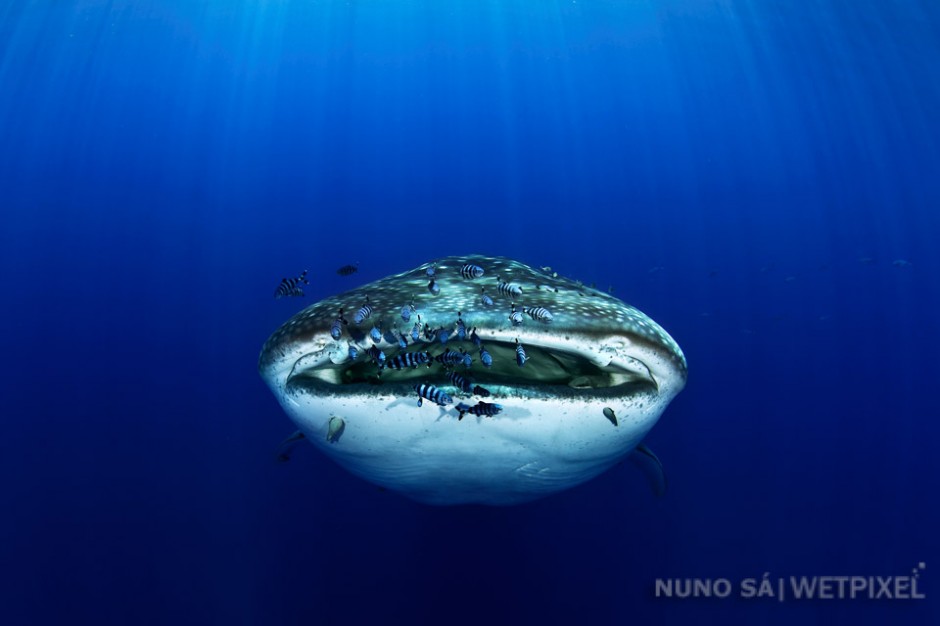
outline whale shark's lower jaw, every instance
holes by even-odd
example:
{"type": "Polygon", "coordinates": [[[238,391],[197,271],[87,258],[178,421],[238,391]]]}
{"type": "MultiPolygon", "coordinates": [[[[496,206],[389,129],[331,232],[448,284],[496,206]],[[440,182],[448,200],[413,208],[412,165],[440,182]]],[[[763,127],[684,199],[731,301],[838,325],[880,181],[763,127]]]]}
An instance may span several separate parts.
{"type": "Polygon", "coordinates": [[[633,452],[686,381],[686,362],[676,342],[650,318],[612,296],[506,258],[471,256],[443,259],[318,302],[295,315],[268,339],[259,358],[259,371],[292,419],[314,445],[356,475],[422,502],[437,504],[477,503],[503,505],[526,502],[576,485],[598,474],[633,452]],[[464,395],[449,374],[473,379],[473,384],[490,392],[464,395]],[[468,370],[460,359],[444,359],[444,350],[465,351],[475,360],[468,370]],[[485,367],[473,337],[492,355],[492,367],[485,367]],[[433,386],[454,397],[451,403],[425,385],[433,386]],[[520,367],[516,347],[523,347],[528,358],[520,367]],[[406,340],[405,359],[398,340],[406,340]],[[482,402],[500,404],[498,412],[482,402]]]}
{"type": "Polygon", "coordinates": [[[499,397],[504,412],[495,418],[468,415],[458,422],[455,412],[426,402],[419,408],[413,398],[383,393],[368,393],[331,396],[312,387],[307,391],[293,394],[284,407],[308,438],[319,448],[351,472],[368,481],[399,492],[419,502],[437,505],[471,504],[508,505],[526,502],[575,486],[605,471],[635,449],[666,407],[667,401],[654,393],[638,391],[618,401],[597,398],[499,397]],[[329,443],[325,436],[331,415],[342,415],[348,426],[339,443],[329,443]],[[613,404],[621,426],[615,428],[603,415],[603,408],[613,404]]]}

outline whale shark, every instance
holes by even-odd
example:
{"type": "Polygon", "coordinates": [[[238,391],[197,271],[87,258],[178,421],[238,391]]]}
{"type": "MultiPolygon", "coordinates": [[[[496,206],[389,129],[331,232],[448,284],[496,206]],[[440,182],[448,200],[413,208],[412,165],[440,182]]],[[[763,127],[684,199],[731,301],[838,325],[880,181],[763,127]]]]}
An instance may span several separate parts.
{"type": "Polygon", "coordinates": [[[299,431],[287,438],[279,457],[289,459],[289,448],[305,439],[356,476],[420,502],[436,505],[476,504],[513,506],[573,487],[593,478],[631,455],[646,468],[659,492],[666,486],[661,462],[642,441],[687,381],[687,362],[679,346],[667,332],[639,310],[610,295],[578,282],[504,257],[471,255],[442,258],[316,302],[290,318],[265,341],[259,358],[258,371],[299,431]],[[454,385],[454,371],[488,393],[483,399],[454,385]],[[387,367],[398,355],[424,353],[426,358],[398,359],[399,368],[387,367]],[[481,346],[493,358],[489,368],[479,358],[481,346]],[[454,362],[439,356],[446,351],[461,355],[454,362]],[[486,408],[467,412],[474,402],[486,408]],[[525,358],[519,360],[518,347],[523,346],[525,358]]]}

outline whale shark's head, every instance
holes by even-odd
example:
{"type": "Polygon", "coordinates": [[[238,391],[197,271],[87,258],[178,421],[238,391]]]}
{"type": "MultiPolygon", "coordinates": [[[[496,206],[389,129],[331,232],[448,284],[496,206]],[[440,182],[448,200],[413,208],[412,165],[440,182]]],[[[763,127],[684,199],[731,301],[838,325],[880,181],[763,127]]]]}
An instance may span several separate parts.
{"type": "Polygon", "coordinates": [[[420,501],[437,504],[465,503],[510,504],[530,500],[584,482],[633,452],[687,379],[686,361],[676,342],[645,314],[606,293],[506,258],[466,256],[444,258],[321,301],[293,316],[265,342],[259,361],[259,372],[306,437],[351,472],[420,501]],[[469,410],[483,402],[499,405],[500,410],[469,410]],[[481,346],[493,360],[488,368],[481,360],[481,346]],[[454,374],[473,382],[464,392],[454,374]],[[443,392],[438,397],[423,384],[443,392]],[[338,424],[342,424],[341,437],[334,436],[338,424]],[[520,367],[520,346],[526,357],[520,367]]]}

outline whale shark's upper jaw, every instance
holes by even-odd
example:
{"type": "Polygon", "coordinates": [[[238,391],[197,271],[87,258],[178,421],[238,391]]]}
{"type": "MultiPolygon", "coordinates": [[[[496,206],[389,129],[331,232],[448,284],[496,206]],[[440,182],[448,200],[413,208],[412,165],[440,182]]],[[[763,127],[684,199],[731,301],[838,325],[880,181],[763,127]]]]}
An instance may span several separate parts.
{"type": "Polygon", "coordinates": [[[405,395],[414,383],[428,381],[429,373],[425,367],[381,371],[364,353],[355,360],[349,358],[348,345],[358,345],[363,351],[374,344],[391,357],[398,352],[398,336],[407,336],[410,350],[429,350],[433,355],[446,349],[468,349],[476,361],[471,372],[479,384],[499,387],[502,394],[526,395],[622,395],[649,388],[670,398],[683,388],[687,373],[685,357],[671,337],[643,313],[608,295],[574,281],[540,272],[510,259],[472,256],[446,258],[319,302],[298,313],[267,340],[259,361],[259,369],[270,385],[283,391],[294,385],[326,389],[335,394],[369,392],[364,383],[380,382],[387,393],[399,385],[405,395]],[[493,359],[493,368],[481,367],[475,347],[467,340],[460,342],[454,334],[445,347],[439,340],[411,342],[410,332],[419,314],[421,328],[452,330],[459,314],[468,329],[474,328],[493,359]],[[513,307],[544,307],[552,312],[552,321],[547,323],[525,316],[522,325],[514,326],[508,318],[513,307]],[[486,276],[476,280],[463,279],[457,272],[467,262],[486,268],[486,276]],[[522,294],[515,297],[501,295],[496,277],[522,286],[522,294]],[[427,268],[433,265],[441,291],[436,297],[428,291],[427,268]],[[341,309],[345,312],[342,336],[337,342],[329,332],[341,309]],[[354,324],[353,315],[367,301],[374,313],[360,324],[354,324]],[[524,347],[529,359],[523,368],[516,364],[515,351],[517,339],[524,347]],[[402,307],[413,303],[416,312],[407,323],[400,316],[402,307]],[[381,329],[382,339],[376,343],[368,335],[373,326],[381,329]],[[491,308],[481,304],[483,290],[495,301],[491,308]]]}

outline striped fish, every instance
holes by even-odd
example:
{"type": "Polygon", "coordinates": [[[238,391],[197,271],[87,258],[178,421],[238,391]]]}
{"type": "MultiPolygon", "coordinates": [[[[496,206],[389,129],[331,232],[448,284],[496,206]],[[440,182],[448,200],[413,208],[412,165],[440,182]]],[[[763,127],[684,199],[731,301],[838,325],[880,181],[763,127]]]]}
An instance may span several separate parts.
{"type": "Polygon", "coordinates": [[[348,356],[350,360],[356,360],[359,355],[359,347],[349,342],[348,347],[348,356]]]}
{"type": "Polygon", "coordinates": [[[398,355],[387,362],[388,367],[395,370],[400,370],[407,367],[412,369],[416,368],[420,365],[424,365],[431,366],[431,355],[427,352],[407,352],[398,355]]]}
{"type": "Polygon", "coordinates": [[[481,304],[485,307],[490,307],[494,306],[494,302],[492,298],[485,292],[485,288],[481,288],[481,304]]]}
{"type": "Polygon", "coordinates": [[[513,304],[510,314],[508,318],[513,326],[518,326],[522,324],[524,320],[522,313],[517,310],[513,304]]]}
{"type": "Polygon", "coordinates": [[[403,349],[407,348],[408,342],[407,338],[404,334],[399,332],[399,334],[398,343],[400,348],[403,349]]]}
{"type": "Polygon", "coordinates": [[[527,314],[534,320],[544,323],[550,323],[553,319],[552,313],[547,309],[543,307],[524,307],[523,311],[527,314]]]}
{"type": "Polygon", "coordinates": [[[412,314],[415,310],[414,304],[409,304],[401,307],[401,316],[404,322],[408,322],[411,318],[412,314]]]}
{"type": "Polygon", "coordinates": [[[432,295],[437,296],[440,292],[440,288],[436,281],[432,278],[429,282],[427,286],[428,290],[432,295]]]}
{"type": "Polygon", "coordinates": [[[445,366],[455,366],[464,362],[464,352],[460,352],[453,350],[447,350],[433,358],[434,360],[445,366]]]}
{"type": "Polygon", "coordinates": [[[459,272],[462,277],[466,279],[476,279],[481,278],[484,274],[484,270],[482,267],[472,264],[465,264],[460,268],[459,272]]]}
{"type": "Polygon", "coordinates": [[[483,365],[488,368],[493,366],[493,361],[492,356],[481,344],[479,352],[480,359],[483,365]]]}
{"type": "Polygon", "coordinates": [[[452,398],[447,394],[433,385],[425,384],[418,384],[413,387],[418,394],[418,406],[423,406],[423,399],[428,399],[442,407],[453,402],[452,398]]]}
{"type": "Polygon", "coordinates": [[[475,326],[470,333],[470,340],[475,346],[480,347],[481,345],[481,340],[479,336],[476,331],[478,330],[475,326]]]}
{"type": "Polygon", "coordinates": [[[450,337],[453,331],[449,329],[445,329],[444,327],[440,327],[436,332],[436,336],[441,344],[446,344],[450,337]]]}
{"type": "Polygon", "coordinates": [[[472,407],[464,403],[460,403],[454,408],[459,412],[458,421],[462,419],[467,412],[477,416],[493,417],[501,412],[503,408],[501,405],[495,403],[479,402],[472,407]]]}
{"type": "Polygon", "coordinates": [[[473,382],[452,370],[448,375],[448,379],[453,383],[455,387],[466,393],[472,393],[473,387],[473,382]]]}
{"type": "Polygon", "coordinates": [[[461,316],[461,312],[458,312],[458,317],[455,326],[457,335],[459,340],[462,341],[466,339],[467,332],[466,327],[463,321],[461,316]]]}
{"type": "Polygon", "coordinates": [[[357,272],[359,263],[353,265],[351,264],[345,265],[337,269],[336,273],[341,276],[348,276],[353,274],[357,272]]]}
{"type": "Polygon", "coordinates": [[[519,367],[523,367],[528,359],[525,351],[521,343],[516,338],[516,360],[519,367]]]}
{"type": "Polygon", "coordinates": [[[501,294],[513,298],[519,298],[523,292],[522,287],[515,283],[505,282],[501,279],[498,279],[497,291],[501,294]]]}
{"type": "Polygon", "coordinates": [[[366,303],[362,305],[355,314],[353,318],[353,322],[357,325],[360,324],[371,316],[373,312],[373,308],[369,302],[369,299],[367,295],[366,303]]]}
{"type": "Polygon", "coordinates": [[[348,324],[343,315],[343,310],[341,307],[339,310],[338,316],[333,322],[331,326],[330,332],[331,336],[334,340],[339,340],[342,335],[343,326],[348,324]]]}
{"type": "Polygon", "coordinates": [[[372,326],[374,327],[370,331],[370,337],[375,344],[382,342],[382,332],[380,328],[376,326],[372,326]]]}
{"type": "Polygon", "coordinates": [[[418,321],[414,325],[411,332],[411,337],[413,342],[417,342],[420,337],[420,316],[418,316],[418,321]]]}
{"type": "Polygon", "coordinates": [[[292,278],[283,278],[276,290],[274,294],[275,299],[279,299],[282,297],[288,297],[303,296],[304,294],[301,284],[306,285],[310,285],[306,277],[308,270],[304,270],[298,277],[292,278]]]}
{"type": "Polygon", "coordinates": [[[449,380],[459,389],[465,393],[479,395],[483,397],[487,397],[491,395],[487,389],[473,383],[473,381],[455,372],[450,372],[448,375],[449,380]]]}
{"type": "Polygon", "coordinates": [[[378,346],[373,345],[368,349],[367,353],[369,356],[378,367],[379,371],[383,370],[386,364],[386,356],[384,352],[377,347],[378,346]]]}

